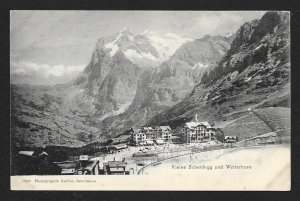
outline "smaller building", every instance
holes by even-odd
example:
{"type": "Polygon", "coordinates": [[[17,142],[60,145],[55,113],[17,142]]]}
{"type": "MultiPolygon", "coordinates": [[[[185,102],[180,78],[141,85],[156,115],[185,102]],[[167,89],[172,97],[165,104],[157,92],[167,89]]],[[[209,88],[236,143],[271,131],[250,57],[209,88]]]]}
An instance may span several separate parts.
{"type": "Polygon", "coordinates": [[[228,143],[233,143],[238,141],[238,137],[234,136],[225,136],[224,139],[225,142],[228,143]]]}
{"type": "Polygon", "coordinates": [[[106,175],[125,175],[129,174],[129,171],[126,170],[126,164],[125,160],[121,161],[109,161],[105,163],[103,163],[103,168],[105,176],[106,175]]]}
{"type": "Polygon", "coordinates": [[[80,167],[78,167],[77,172],[78,175],[98,175],[99,173],[99,160],[89,160],[84,164],[80,164],[80,167]]]}
{"type": "Polygon", "coordinates": [[[116,153],[121,151],[129,147],[125,144],[118,144],[116,145],[112,145],[108,147],[108,152],[111,153],[116,153]]]}
{"type": "Polygon", "coordinates": [[[74,175],[76,173],[76,169],[78,169],[78,165],[80,165],[75,161],[64,161],[60,162],[55,162],[56,165],[61,168],[61,170],[60,174],[63,175],[74,175]]]}

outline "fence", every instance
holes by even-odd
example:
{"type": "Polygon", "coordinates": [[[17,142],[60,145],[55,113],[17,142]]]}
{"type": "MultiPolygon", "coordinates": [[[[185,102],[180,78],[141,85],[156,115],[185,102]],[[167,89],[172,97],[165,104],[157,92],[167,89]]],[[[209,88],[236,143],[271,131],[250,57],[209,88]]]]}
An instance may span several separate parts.
{"type": "MultiPolygon", "coordinates": [[[[232,143],[228,143],[220,144],[212,146],[201,146],[203,147],[195,146],[189,147],[176,149],[159,153],[154,157],[151,157],[148,161],[149,163],[143,167],[138,171],[138,174],[143,174],[144,169],[149,166],[153,165],[157,165],[161,163],[161,161],[162,161],[186,155],[197,153],[209,151],[220,149],[229,149],[235,147],[241,147],[254,146],[268,144],[279,144],[283,143],[290,142],[289,136],[281,135],[277,133],[284,130],[280,130],[278,131],[264,134],[240,141],[232,143]]],[[[283,129],[286,130],[288,129],[283,129]]]]}
{"type": "Polygon", "coordinates": [[[274,144],[289,143],[290,141],[290,135],[285,135],[281,133],[291,129],[280,129],[282,130],[278,130],[275,132],[271,132],[256,136],[253,137],[248,139],[243,140],[239,142],[237,142],[237,146],[242,147],[249,146],[253,146],[265,144],[274,144]]]}
{"type": "Polygon", "coordinates": [[[196,145],[184,148],[179,148],[167,151],[161,152],[151,157],[147,159],[149,160],[144,160],[144,162],[149,162],[139,170],[138,169],[137,174],[143,174],[143,170],[147,167],[151,165],[157,165],[161,163],[161,161],[167,160],[172,158],[176,158],[182,156],[188,155],[196,153],[210,151],[219,149],[226,148],[226,145],[224,148],[224,144],[219,144],[211,146],[206,146],[196,145]]]}

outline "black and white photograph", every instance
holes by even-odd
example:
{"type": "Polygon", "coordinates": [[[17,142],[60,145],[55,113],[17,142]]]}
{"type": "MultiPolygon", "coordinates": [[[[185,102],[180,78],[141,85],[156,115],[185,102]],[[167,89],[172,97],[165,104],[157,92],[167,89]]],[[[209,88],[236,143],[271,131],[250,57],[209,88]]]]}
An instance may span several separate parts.
{"type": "Polygon", "coordinates": [[[100,11],[60,10],[11,10],[10,15],[10,107],[11,189],[16,190],[194,190],[269,190],[289,191],[291,187],[291,170],[290,37],[290,12],[286,11],[154,11],[104,10],[100,11]]]}

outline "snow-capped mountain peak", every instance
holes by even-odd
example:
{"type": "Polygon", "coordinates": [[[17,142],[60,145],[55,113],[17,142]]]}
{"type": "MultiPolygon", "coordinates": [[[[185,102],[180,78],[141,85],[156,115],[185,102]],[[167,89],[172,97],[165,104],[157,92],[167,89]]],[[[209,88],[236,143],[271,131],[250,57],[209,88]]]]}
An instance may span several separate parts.
{"type": "Polygon", "coordinates": [[[155,32],[147,29],[145,31],[140,34],[141,35],[145,35],[145,36],[153,34],[157,34],[155,32]]]}
{"type": "Polygon", "coordinates": [[[139,35],[145,36],[148,38],[152,46],[158,51],[160,60],[163,61],[167,60],[181,45],[189,41],[191,41],[194,39],[186,38],[182,37],[177,35],[173,33],[169,33],[162,35],[159,34],[153,31],[147,29],[139,35]]]}
{"type": "Polygon", "coordinates": [[[117,51],[121,49],[123,43],[129,42],[129,43],[134,41],[134,36],[132,32],[126,27],[125,27],[118,33],[111,37],[104,38],[100,38],[103,40],[103,47],[108,50],[109,53],[112,58],[116,53],[117,51]]]}
{"type": "Polygon", "coordinates": [[[112,58],[119,50],[123,52],[126,57],[134,63],[138,65],[143,67],[152,66],[156,66],[170,58],[170,57],[180,46],[188,41],[191,41],[192,39],[181,37],[173,33],[169,33],[162,35],[150,30],[146,30],[142,33],[137,35],[134,34],[126,27],[120,31],[116,34],[112,36],[100,38],[98,41],[96,48],[104,49],[112,58]]]}

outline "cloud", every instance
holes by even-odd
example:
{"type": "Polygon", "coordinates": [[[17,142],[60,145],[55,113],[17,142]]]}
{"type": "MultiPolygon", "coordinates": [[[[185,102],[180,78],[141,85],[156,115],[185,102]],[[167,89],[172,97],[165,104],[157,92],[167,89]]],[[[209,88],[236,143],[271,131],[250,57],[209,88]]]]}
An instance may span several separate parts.
{"type": "Polygon", "coordinates": [[[17,82],[20,83],[24,82],[29,82],[32,84],[60,84],[65,83],[69,81],[75,77],[81,72],[82,72],[85,66],[86,65],[76,65],[72,66],[60,65],[56,65],[38,64],[33,62],[27,61],[21,61],[17,62],[11,62],[11,68],[10,72],[12,79],[13,82],[17,82]],[[27,79],[30,77],[30,80],[27,79]]]}
{"type": "Polygon", "coordinates": [[[265,13],[263,12],[214,12],[209,12],[197,17],[196,17],[192,20],[194,25],[192,29],[193,32],[197,33],[202,36],[208,34],[215,35],[220,34],[231,33],[236,32],[239,27],[247,21],[250,21],[254,19],[258,19],[265,13]]]}

